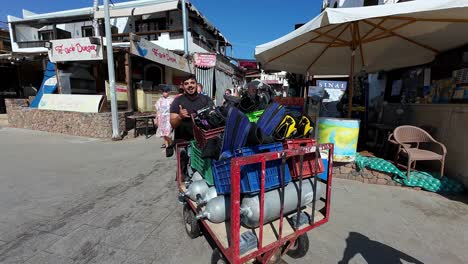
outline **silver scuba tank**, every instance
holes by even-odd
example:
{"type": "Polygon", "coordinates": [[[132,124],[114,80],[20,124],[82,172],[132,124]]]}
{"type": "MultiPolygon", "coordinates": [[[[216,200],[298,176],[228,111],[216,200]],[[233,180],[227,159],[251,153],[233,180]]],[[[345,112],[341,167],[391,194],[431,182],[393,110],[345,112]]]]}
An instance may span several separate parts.
{"type": "Polygon", "coordinates": [[[214,187],[210,187],[208,191],[202,199],[198,201],[197,202],[198,205],[205,205],[212,199],[218,196],[216,190],[217,189],[213,186],[214,187]]]}
{"type": "Polygon", "coordinates": [[[228,217],[229,219],[230,209],[230,201],[229,197],[226,197],[222,195],[221,195],[212,199],[207,203],[203,212],[199,213],[196,217],[198,219],[207,219],[211,222],[216,223],[220,223],[224,222],[228,217]]]}
{"type": "Polygon", "coordinates": [[[189,178],[192,178],[195,171],[193,170],[191,166],[187,166],[187,174],[189,178]]]}
{"type": "MultiPolygon", "coordinates": [[[[197,219],[203,219],[205,218],[214,223],[220,223],[226,221],[230,216],[230,199],[222,195],[209,200],[205,207],[205,210],[197,215],[197,219]]],[[[248,227],[257,228],[259,224],[259,195],[248,197],[242,199],[240,211],[242,223],[248,227]]],[[[264,222],[267,223],[276,220],[280,214],[280,199],[279,190],[277,189],[265,193],[265,207],[264,222]]],[[[285,187],[285,193],[284,214],[287,214],[297,209],[297,191],[299,187],[299,182],[292,182],[285,187]]],[[[303,179],[301,206],[305,206],[313,201],[313,184],[312,179],[303,179]]],[[[322,195],[324,189],[322,184],[318,181],[316,198],[319,199],[322,195]]],[[[316,208],[318,211],[320,208],[316,208]]]]}
{"type": "MultiPolygon", "coordinates": [[[[242,198],[241,209],[241,223],[250,228],[255,228],[259,226],[260,208],[259,195],[247,197],[242,198]]],[[[280,193],[279,188],[265,193],[264,202],[264,223],[268,223],[279,218],[280,214],[280,208],[281,204],[280,199],[280,193]]],[[[285,187],[284,200],[284,214],[290,213],[297,209],[298,199],[299,182],[292,182],[285,187]]],[[[304,206],[312,202],[314,197],[313,188],[313,183],[312,179],[304,179],[302,185],[301,201],[300,206],[304,206]]],[[[317,184],[317,190],[316,198],[318,199],[322,196],[323,189],[321,184],[317,184]]]]}
{"type": "Polygon", "coordinates": [[[198,198],[203,198],[208,191],[209,190],[209,186],[207,184],[205,180],[199,180],[191,183],[188,188],[184,195],[188,197],[193,201],[197,201],[198,198]]]}
{"type": "Polygon", "coordinates": [[[191,178],[192,182],[200,180],[204,180],[203,176],[199,173],[199,172],[195,171],[192,176],[191,178]]]}

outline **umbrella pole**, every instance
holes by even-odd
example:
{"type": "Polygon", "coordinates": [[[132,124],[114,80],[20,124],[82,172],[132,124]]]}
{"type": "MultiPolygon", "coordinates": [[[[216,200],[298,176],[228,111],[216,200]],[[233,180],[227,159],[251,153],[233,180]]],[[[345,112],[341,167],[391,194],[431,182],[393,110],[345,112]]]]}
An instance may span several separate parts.
{"type": "Polygon", "coordinates": [[[349,83],[348,104],[348,118],[351,118],[352,112],[353,97],[354,89],[354,77],[353,79],[354,74],[354,70],[355,54],[355,50],[352,51],[351,60],[350,70],[349,83]]]}

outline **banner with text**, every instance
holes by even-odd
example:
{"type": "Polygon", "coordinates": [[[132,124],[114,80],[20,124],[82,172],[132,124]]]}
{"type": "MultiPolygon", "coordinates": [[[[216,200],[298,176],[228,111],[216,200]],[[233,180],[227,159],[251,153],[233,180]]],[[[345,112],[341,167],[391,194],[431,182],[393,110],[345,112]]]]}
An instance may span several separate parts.
{"type": "Polygon", "coordinates": [[[195,53],[194,56],[194,62],[195,66],[202,68],[211,68],[215,66],[216,64],[216,54],[212,53],[195,53]]]}
{"type": "Polygon", "coordinates": [[[103,60],[103,53],[102,38],[75,38],[73,39],[69,39],[51,40],[52,47],[49,50],[49,57],[50,61],[54,62],[67,61],[82,61],[99,60],[103,60]]]}
{"type": "Polygon", "coordinates": [[[130,39],[131,52],[133,54],[147,59],[188,73],[193,73],[193,69],[191,67],[187,59],[161,47],[151,42],[132,34],[130,39]]]}

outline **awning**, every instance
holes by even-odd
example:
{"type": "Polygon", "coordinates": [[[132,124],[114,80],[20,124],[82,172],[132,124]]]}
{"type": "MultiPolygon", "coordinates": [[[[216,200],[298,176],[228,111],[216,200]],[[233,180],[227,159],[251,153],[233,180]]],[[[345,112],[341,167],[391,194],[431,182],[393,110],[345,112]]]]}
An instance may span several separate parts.
{"type": "Polygon", "coordinates": [[[430,62],[440,53],[463,45],[468,43],[468,0],[425,0],[392,4],[354,8],[327,8],[321,14],[293,32],[273,41],[256,47],[255,54],[265,69],[284,70],[295,73],[328,74],[350,74],[350,67],[354,68],[354,73],[363,69],[369,72],[393,69],[423,64],[430,62]]]}

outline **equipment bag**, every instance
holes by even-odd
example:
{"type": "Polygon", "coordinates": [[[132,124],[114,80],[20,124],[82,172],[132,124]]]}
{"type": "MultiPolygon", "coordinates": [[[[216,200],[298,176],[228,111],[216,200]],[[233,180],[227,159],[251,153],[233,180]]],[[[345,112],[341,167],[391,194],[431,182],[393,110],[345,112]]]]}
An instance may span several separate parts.
{"type": "Polygon", "coordinates": [[[286,109],[277,103],[272,103],[274,104],[269,105],[257,122],[257,125],[264,134],[264,135],[268,136],[272,136],[274,131],[284,118],[286,114],[286,109]]]}

